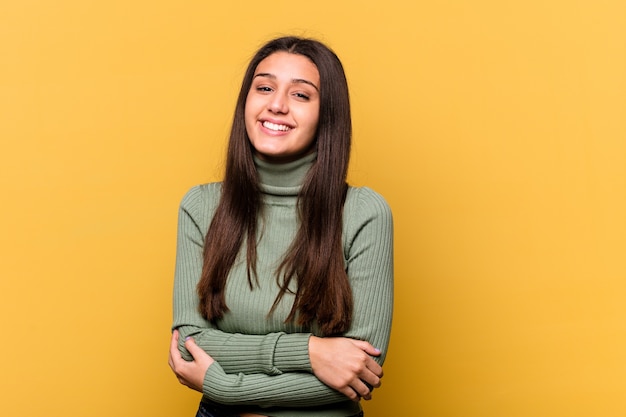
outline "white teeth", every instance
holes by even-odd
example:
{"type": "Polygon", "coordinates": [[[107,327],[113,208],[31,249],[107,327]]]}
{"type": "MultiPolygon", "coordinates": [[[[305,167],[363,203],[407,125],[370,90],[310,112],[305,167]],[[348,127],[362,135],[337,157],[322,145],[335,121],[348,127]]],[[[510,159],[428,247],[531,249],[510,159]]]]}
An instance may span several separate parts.
{"type": "Polygon", "coordinates": [[[275,131],[286,131],[290,130],[290,126],[276,124],[266,121],[264,121],[263,124],[264,127],[275,131]]]}

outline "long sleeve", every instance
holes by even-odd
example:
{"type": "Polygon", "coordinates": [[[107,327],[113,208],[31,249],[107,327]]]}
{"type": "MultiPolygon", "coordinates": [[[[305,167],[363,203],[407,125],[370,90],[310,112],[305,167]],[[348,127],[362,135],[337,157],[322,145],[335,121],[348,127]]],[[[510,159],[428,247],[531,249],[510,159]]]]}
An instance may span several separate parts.
{"type": "Polygon", "coordinates": [[[347,200],[345,209],[346,217],[345,221],[344,246],[345,257],[347,261],[347,271],[353,291],[354,307],[352,326],[344,336],[367,341],[383,353],[374,359],[382,365],[387,353],[392,322],[394,289],[393,274],[393,222],[391,210],[386,202],[381,196],[370,189],[365,187],[350,189],[355,195],[347,200]]]}
{"type": "Polygon", "coordinates": [[[254,335],[223,332],[202,317],[198,310],[198,300],[196,288],[201,272],[203,260],[202,255],[205,235],[213,212],[219,199],[219,183],[194,187],[184,197],[179,208],[177,247],[173,302],[174,312],[173,329],[178,329],[181,335],[179,348],[185,360],[192,360],[191,356],[184,346],[185,337],[193,336],[196,343],[213,357],[227,373],[262,373],[274,375],[293,370],[311,370],[308,355],[308,333],[285,334],[284,332],[275,332],[263,335],[254,335]]]}
{"type": "Polygon", "coordinates": [[[250,405],[264,407],[309,407],[342,402],[346,402],[346,396],[330,388],[317,379],[313,374],[307,373],[294,372],[271,376],[263,374],[226,374],[219,363],[215,362],[209,368],[205,376],[203,388],[203,395],[212,401],[227,405],[250,405]]]}

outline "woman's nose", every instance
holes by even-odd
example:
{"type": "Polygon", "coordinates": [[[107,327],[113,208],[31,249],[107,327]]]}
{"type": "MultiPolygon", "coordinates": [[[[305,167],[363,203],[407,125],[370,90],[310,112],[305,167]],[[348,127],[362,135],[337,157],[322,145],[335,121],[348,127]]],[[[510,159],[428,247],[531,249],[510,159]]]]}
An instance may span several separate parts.
{"type": "Polygon", "coordinates": [[[274,113],[286,114],[288,111],[287,98],[282,94],[278,93],[273,95],[269,103],[269,110],[274,113]]]}

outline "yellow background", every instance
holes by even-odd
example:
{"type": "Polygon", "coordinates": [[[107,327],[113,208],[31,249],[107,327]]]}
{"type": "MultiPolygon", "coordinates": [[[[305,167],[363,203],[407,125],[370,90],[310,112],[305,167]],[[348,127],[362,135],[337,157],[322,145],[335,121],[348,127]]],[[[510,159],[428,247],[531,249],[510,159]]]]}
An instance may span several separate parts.
{"type": "Polygon", "coordinates": [[[273,36],[288,33],[318,37],[333,47],[345,63],[353,100],[355,142],[350,179],[355,185],[367,184],[385,196],[394,210],[396,226],[396,295],[395,320],[383,386],[366,405],[367,416],[482,417],[626,416],[626,2],[618,0],[315,1],[150,1],[20,0],[0,4],[0,317],[2,321],[0,411],[4,416],[192,416],[200,396],[179,385],[167,366],[177,207],[184,192],[194,184],[220,179],[225,139],[243,69],[256,47],[273,36]]]}

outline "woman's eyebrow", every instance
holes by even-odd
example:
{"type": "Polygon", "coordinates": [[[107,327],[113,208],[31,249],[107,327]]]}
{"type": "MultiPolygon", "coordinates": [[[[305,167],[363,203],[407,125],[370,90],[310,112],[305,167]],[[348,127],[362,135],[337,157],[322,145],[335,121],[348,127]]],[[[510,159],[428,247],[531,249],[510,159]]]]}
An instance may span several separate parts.
{"type": "MultiPolygon", "coordinates": [[[[312,82],[305,79],[292,79],[292,83],[302,83],[307,84],[313,87],[319,92],[319,88],[312,82]]],[[[259,74],[255,74],[253,78],[260,77],[264,77],[269,78],[274,80],[277,78],[274,74],[268,73],[257,73],[259,74]]]]}

